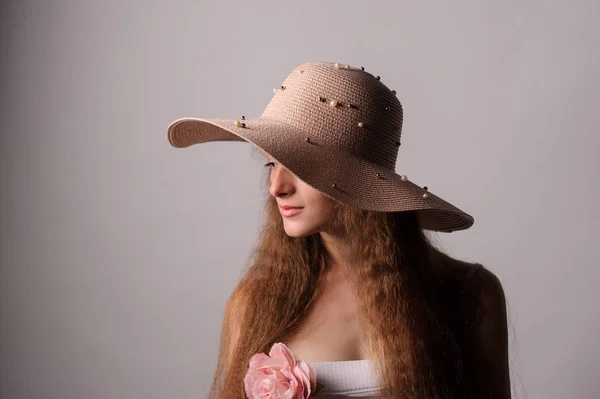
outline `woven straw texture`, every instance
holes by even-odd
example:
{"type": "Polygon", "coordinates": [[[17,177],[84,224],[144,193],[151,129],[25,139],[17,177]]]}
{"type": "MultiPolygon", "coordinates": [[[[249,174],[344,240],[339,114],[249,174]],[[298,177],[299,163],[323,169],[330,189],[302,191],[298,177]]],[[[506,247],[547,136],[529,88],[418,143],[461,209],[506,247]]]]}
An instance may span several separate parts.
{"type": "Polygon", "coordinates": [[[466,229],[473,225],[474,217],[394,172],[400,143],[403,114],[402,106],[396,95],[376,77],[361,69],[328,62],[309,62],[296,67],[274,92],[273,97],[260,117],[236,120],[215,118],[181,118],[171,123],[167,130],[169,143],[178,148],[211,141],[245,141],[257,146],[299,178],[320,192],[340,202],[362,209],[391,212],[414,211],[418,213],[421,225],[424,229],[448,232],[466,229]]]}

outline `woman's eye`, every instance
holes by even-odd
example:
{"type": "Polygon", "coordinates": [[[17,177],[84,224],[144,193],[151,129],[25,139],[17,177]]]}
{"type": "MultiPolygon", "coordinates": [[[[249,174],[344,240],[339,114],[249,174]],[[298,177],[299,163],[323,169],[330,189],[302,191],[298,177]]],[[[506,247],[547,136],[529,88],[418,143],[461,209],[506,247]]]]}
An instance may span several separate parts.
{"type": "Polygon", "coordinates": [[[269,162],[264,165],[266,167],[273,166],[273,167],[275,166],[274,162],[269,162]]]}

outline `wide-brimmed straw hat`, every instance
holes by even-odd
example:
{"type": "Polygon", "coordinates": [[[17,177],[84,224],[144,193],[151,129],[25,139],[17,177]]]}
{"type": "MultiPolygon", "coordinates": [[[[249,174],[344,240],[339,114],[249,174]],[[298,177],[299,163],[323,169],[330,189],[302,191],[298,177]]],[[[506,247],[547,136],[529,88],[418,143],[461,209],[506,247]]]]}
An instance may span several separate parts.
{"type": "Polygon", "coordinates": [[[423,229],[447,232],[466,229],[473,225],[474,218],[426,189],[410,181],[406,175],[396,174],[395,169],[400,143],[403,118],[403,108],[396,94],[382,83],[379,76],[375,76],[361,68],[330,62],[309,62],[296,67],[274,91],[273,97],[260,117],[233,119],[188,117],[175,120],[168,127],[168,140],[174,147],[186,147],[196,144],[214,141],[246,141],[261,149],[304,182],[327,196],[345,204],[361,209],[390,212],[416,212],[423,229]]]}

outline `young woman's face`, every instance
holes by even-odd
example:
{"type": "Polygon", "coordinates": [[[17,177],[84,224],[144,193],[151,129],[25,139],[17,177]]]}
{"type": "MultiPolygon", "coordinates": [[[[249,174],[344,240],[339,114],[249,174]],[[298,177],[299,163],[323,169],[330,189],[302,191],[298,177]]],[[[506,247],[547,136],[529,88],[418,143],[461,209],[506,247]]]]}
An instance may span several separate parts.
{"type": "Polygon", "coordinates": [[[270,176],[270,185],[269,192],[277,201],[286,233],[292,237],[301,237],[327,231],[331,219],[334,214],[337,202],[311,187],[298,178],[282,165],[266,155],[270,176]],[[285,210],[285,206],[300,208],[285,210]]]}

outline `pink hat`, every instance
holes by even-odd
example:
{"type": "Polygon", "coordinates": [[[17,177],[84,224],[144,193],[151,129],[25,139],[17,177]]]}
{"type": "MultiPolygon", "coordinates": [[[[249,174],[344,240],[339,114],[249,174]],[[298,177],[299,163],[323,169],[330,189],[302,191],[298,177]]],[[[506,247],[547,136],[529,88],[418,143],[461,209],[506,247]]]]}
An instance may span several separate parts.
{"type": "Polygon", "coordinates": [[[235,120],[215,118],[184,118],[176,120],[168,126],[168,140],[174,147],[184,147],[211,141],[247,141],[261,149],[303,181],[325,195],[345,204],[361,209],[390,212],[416,211],[423,229],[448,232],[466,229],[474,225],[473,217],[402,175],[394,173],[400,142],[404,110],[394,91],[389,89],[376,77],[361,68],[331,62],[309,62],[296,67],[275,91],[273,97],[260,117],[235,120]]]}

